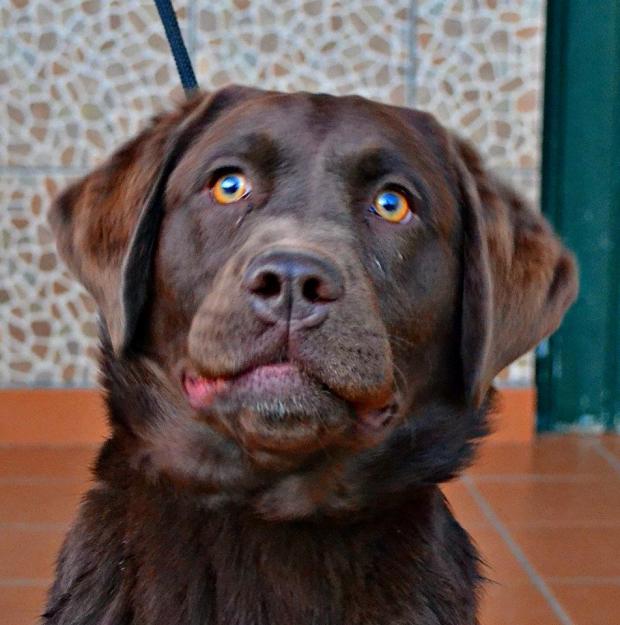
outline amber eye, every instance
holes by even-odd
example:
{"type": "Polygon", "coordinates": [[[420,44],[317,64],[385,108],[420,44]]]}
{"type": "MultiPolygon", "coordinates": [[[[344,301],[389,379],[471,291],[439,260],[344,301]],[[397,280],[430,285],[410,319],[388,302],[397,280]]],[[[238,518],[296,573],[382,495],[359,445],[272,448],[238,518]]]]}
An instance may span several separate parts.
{"type": "Polygon", "coordinates": [[[371,211],[386,220],[392,223],[407,223],[413,216],[407,198],[400,192],[393,190],[383,190],[377,194],[372,204],[371,211]]]}
{"type": "Polygon", "coordinates": [[[227,173],[216,179],[211,189],[215,201],[221,204],[228,204],[236,202],[245,197],[250,193],[250,187],[246,177],[240,173],[227,173]]]}

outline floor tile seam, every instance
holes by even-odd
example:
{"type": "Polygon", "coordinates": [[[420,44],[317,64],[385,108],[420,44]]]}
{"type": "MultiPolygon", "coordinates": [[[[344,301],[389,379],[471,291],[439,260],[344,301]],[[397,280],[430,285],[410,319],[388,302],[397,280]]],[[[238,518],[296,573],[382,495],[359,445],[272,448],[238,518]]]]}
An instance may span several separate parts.
{"type": "Polygon", "coordinates": [[[53,581],[51,578],[4,578],[0,577],[0,588],[11,588],[34,587],[43,587],[47,588],[53,581]]]}
{"type": "Polygon", "coordinates": [[[594,451],[609,464],[609,466],[613,469],[617,476],[620,476],[620,460],[611,452],[604,446],[600,440],[597,440],[593,446],[594,451]]]}
{"type": "MultiPolygon", "coordinates": [[[[56,451],[60,452],[81,451],[89,451],[95,453],[101,446],[102,443],[89,443],[80,444],[70,443],[64,444],[60,443],[56,444],[54,443],[42,444],[18,443],[0,442],[0,453],[4,451],[16,451],[21,452],[36,451],[56,451]]],[[[0,389],[0,393],[5,389],[0,389]]]]}
{"type": "Polygon", "coordinates": [[[69,523],[63,523],[19,522],[9,522],[0,522],[0,530],[13,530],[37,532],[60,531],[65,531],[70,528],[71,524],[69,523]]]}
{"type": "Polygon", "coordinates": [[[502,539],[510,551],[527,575],[530,581],[545,599],[550,608],[563,625],[576,625],[543,578],[536,570],[509,531],[499,518],[490,504],[478,489],[475,483],[467,475],[461,479],[486,517],[502,539]]]}
{"type": "Polygon", "coordinates": [[[69,484],[76,485],[83,484],[86,488],[90,482],[82,478],[64,477],[46,477],[16,476],[0,476],[0,486],[7,485],[21,485],[25,486],[34,485],[65,485],[69,484]]]}
{"type": "Polygon", "coordinates": [[[547,484],[545,483],[585,483],[604,479],[614,473],[591,474],[575,474],[571,475],[555,474],[471,474],[467,475],[474,481],[478,483],[523,483],[527,482],[547,484]]]}
{"type": "Polygon", "coordinates": [[[519,530],[524,529],[580,529],[599,530],[620,529],[620,519],[617,521],[545,521],[528,521],[504,522],[505,526],[509,529],[519,530]]]}
{"type": "Polygon", "coordinates": [[[620,576],[548,576],[544,578],[547,583],[555,585],[563,585],[606,586],[620,586],[620,576]]]}

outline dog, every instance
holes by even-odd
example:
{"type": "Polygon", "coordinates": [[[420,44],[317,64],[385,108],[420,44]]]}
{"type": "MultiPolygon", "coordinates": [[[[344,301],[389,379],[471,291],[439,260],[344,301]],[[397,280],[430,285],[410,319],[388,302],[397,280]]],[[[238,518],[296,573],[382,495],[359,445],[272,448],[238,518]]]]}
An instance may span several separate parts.
{"type": "Polygon", "coordinates": [[[49,215],[61,257],[98,303],[101,323],[101,375],[112,431],[95,464],[94,482],[64,543],[42,623],[52,625],[475,625],[482,578],[477,550],[454,517],[438,486],[470,464],[494,403],[493,379],[499,371],[555,330],[577,293],[576,261],[540,215],[530,210],[515,192],[489,175],[475,149],[442,127],[429,113],[381,104],[353,96],[275,92],[231,85],[211,94],[200,94],[160,117],[93,172],[70,186],[55,200],[49,215]]]}

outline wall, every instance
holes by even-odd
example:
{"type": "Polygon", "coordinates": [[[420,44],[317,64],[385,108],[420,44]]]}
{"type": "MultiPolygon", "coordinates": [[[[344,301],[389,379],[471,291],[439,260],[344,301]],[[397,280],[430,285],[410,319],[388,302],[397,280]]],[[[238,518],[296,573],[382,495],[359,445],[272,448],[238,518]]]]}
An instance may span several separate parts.
{"type": "MultiPolygon", "coordinates": [[[[0,5],[3,49],[0,65],[0,386],[91,386],[96,378],[96,324],[93,303],[57,260],[44,216],[52,196],[69,180],[84,173],[145,123],[149,116],[182,97],[166,41],[151,1],[6,0],[0,5]]],[[[409,0],[233,0],[176,2],[176,6],[200,82],[206,90],[234,81],[283,90],[306,89],[340,94],[354,92],[371,98],[427,109],[477,144],[493,169],[537,203],[544,12],[543,0],[422,0],[414,3],[409,0]]],[[[531,356],[527,356],[500,376],[503,384],[530,385],[532,378],[531,356]]]]}

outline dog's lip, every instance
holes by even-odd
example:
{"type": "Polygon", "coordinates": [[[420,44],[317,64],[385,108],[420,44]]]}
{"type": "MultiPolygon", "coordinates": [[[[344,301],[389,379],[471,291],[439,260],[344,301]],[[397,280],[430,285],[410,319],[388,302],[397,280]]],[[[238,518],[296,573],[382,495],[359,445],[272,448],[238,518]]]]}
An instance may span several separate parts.
{"type": "MultiPolygon", "coordinates": [[[[309,383],[309,378],[298,365],[290,361],[253,366],[233,376],[210,377],[199,374],[193,369],[187,369],[182,374],[182,383],[189,402],[192,408],[200,413],[208,412],[211,406],[219,399],[226,399],[226,395],[235,391],[248,392],[255,396],[282,396],[303,392],[303,388],[309,383]]],[[[385,433],[393,429],[399,422],[399,403],[393,392],[387,400],[352,405],[352,434],[367,445],[380,442],[385,433]]],[[[311,438],[317,438],[313,430],[311,438]]]]}
{"type": "Polygon", "coordinates": [[[185,370],[182,375],[182,383],[191,406],[196,409],[204,409],[209,407],[217,397],[221,396],[231,390],[243,388],[266,392],[289,392],[303,384],[302,373],[297,366],[289,362],[283,362],[256,366],[236,375],[224,377],[209,377],[185,370]]]}

